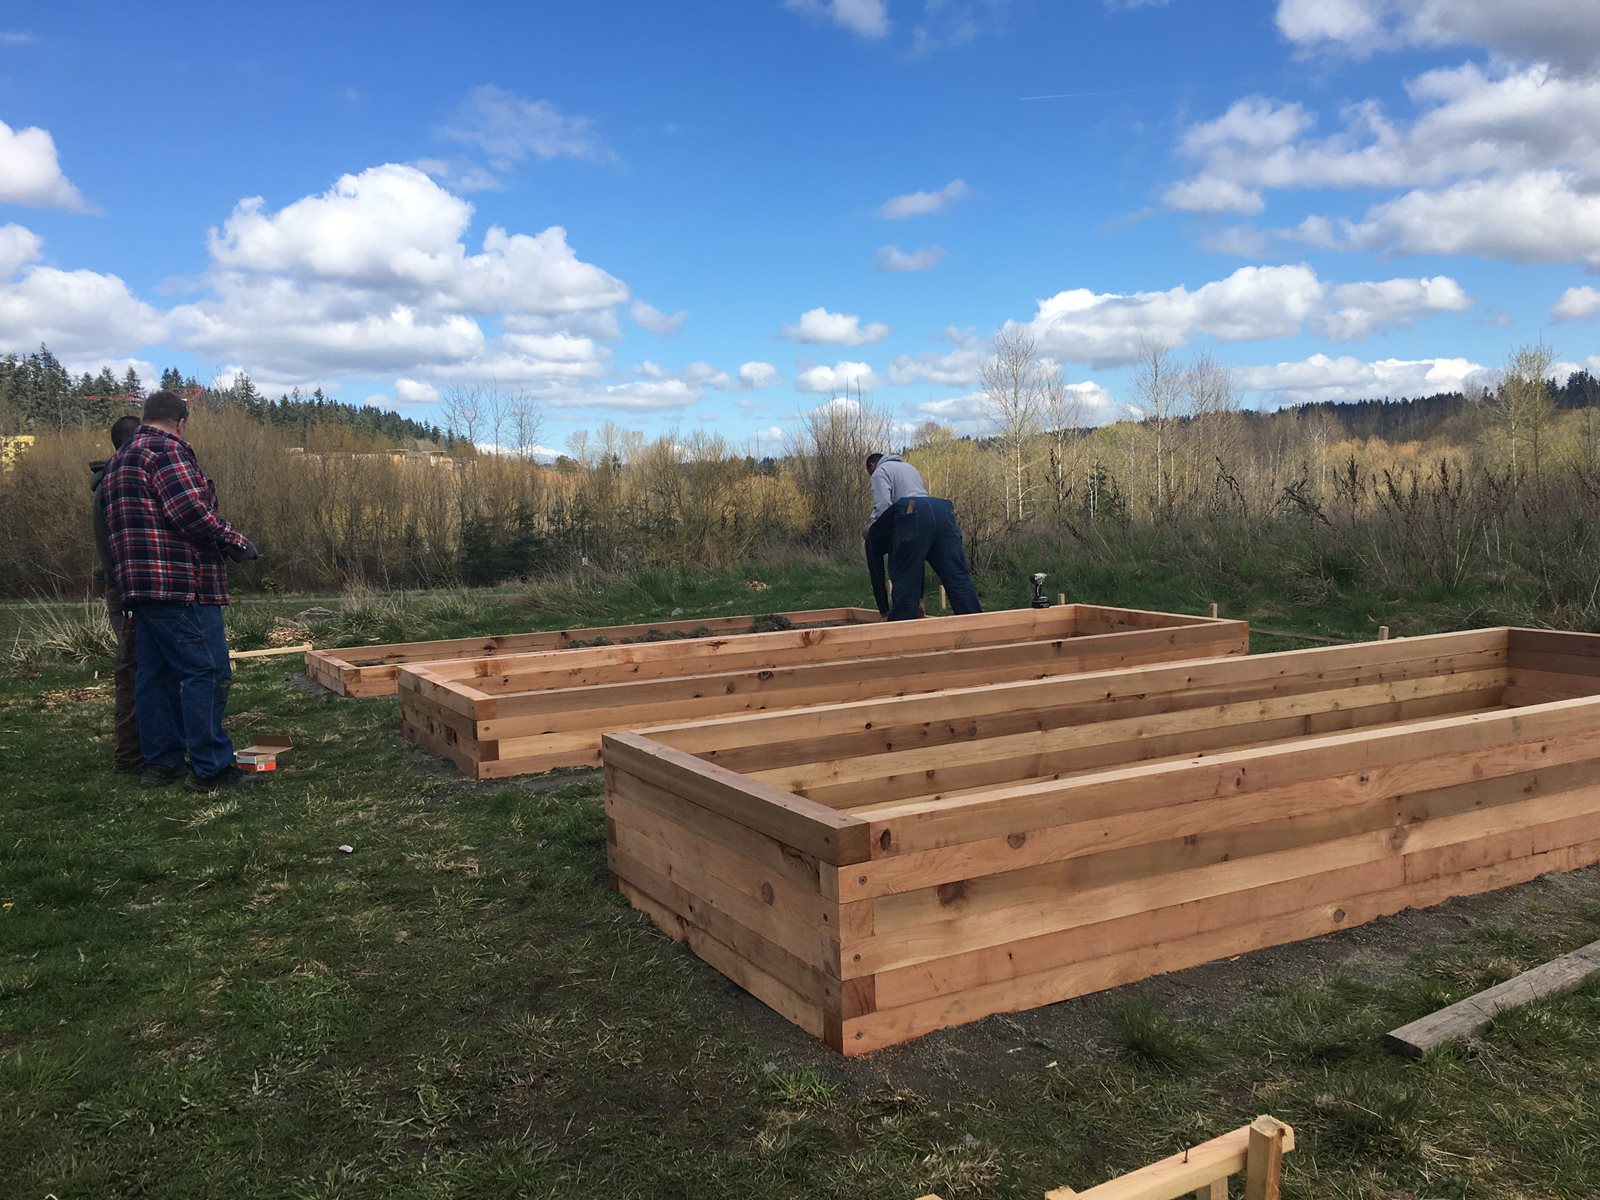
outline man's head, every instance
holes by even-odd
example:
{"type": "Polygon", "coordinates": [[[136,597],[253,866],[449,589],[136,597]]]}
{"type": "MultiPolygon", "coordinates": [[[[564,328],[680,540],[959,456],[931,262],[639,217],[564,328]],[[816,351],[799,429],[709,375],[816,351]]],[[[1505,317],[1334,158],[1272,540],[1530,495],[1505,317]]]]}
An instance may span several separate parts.
{"type": "Polygon", "coordinates": [[[120,449],[134,434],[140,426],[141,422],[140,418],[130,415],[126,415],[117,419],[110,428],[110,435],[114,449],[120,449]]]}
{"type": "Polygon", "coordinates": [[[189,413],[188,404],[176,394],[166,389],[151,394],[145,401],[143,408],[143,423],[157,427],[181,437],[184,433],[189,413]]]}
{"type": "Polygon", "coordinates": [[[869,475],[875,472],[876,468],[884,456],[880,453],[871,453],[866,460],[866,470],[869,475]]]}

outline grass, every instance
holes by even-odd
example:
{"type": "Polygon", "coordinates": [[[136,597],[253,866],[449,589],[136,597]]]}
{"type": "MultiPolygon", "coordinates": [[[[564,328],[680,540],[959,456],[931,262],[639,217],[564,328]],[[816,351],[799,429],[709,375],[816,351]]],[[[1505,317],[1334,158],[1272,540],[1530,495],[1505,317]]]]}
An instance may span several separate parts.
{"type": "MultiPolygon", "coordinates": [[[[1285,1196],[1592,1196],[1600,1193],[1600,993],[1594,988],[1504,1016],[1484,1038],[1411,1064],[1380,1050],[1380,1032],[1600,934],[1600,910],[1561,909],[1528,924],[1482,924],[1381,981],[1313,977],[1206,1012],[1178,1011],[1160,999],[1111,999],[1105,1034],[1049,1051],[1028,1043],[981,1061],[943,1034],[865,1063],[840,1061],[653,930],[607,889],[600,784],[591,778],[467,784],[399,738],[393,700],[346,702],[302,687],[294,667],[272,660],[240,668],[230,709],[235,732],[284,731],[296,740],[295,762],[255,791],[223,800],[140,790],[110,771],[110,703],[103,659],[77,661],[68,644],[10,660],[0,687],[0,1145],[0,1195],[76,1197],[761,1197],[1033,1197],[1064,1183],[1080,1188],[1272,1111],[1297,1127],[1285,1196]]],[[[633,579],[567,579],[485,597],[351,598],[313,632],[319,643],[661,617],[861,603],[866,584],[848,566],[816,562],[752,568],[721,579],[666,572],[633,579]]],[[[268,632],[244,611],[233,614],[236,639],[268,632]]]]}

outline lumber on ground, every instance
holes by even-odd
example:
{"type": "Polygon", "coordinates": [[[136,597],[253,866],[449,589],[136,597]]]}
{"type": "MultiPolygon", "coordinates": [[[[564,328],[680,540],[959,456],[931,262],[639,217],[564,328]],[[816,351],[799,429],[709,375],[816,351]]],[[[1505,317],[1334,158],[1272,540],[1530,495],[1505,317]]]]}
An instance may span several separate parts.
{"type": "Polygon", "coordinates": [[[231,660],[268,658],[308,652],[312,650],[312,643],[306,642],[279,647],[246,651],[230,651],[229,656],[231,660]]]}
{"type": "Polygon", "coordinates": [[[1596,941],[1385,1034],[1383,1040],[1386,1046],[1408,1057],[1420,1058],[1430,1051],[1457,1039],[1473,1035],[1488,1027],[1499,1013],[1539,1000],[1572,992],[1600,976],[1600,941],[1596,941]]]}

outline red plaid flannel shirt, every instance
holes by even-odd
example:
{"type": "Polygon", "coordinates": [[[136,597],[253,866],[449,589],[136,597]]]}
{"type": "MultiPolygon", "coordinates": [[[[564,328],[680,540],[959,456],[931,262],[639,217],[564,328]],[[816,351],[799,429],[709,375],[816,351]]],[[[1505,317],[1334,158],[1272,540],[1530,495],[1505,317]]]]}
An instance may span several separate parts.
{"type": "Polygon", "coordinates": [[[168,601],[223,605],[229,602],[222,545],[248,546],[248,540],[218,514],[215,486],[201,471],[192,448],[182,438],[146,424],[110,459],[101,486],[118,589],[125,601],[168,601]]]}

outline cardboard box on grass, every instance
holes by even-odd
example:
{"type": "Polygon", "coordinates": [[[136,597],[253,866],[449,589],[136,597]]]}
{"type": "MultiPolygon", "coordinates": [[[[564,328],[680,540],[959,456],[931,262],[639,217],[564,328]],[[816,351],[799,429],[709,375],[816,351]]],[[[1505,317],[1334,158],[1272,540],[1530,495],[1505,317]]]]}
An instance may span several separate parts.
{"type": "Polygon", "coordinates": [[[292,742],[288,737],[280,735],[262,735],[255,738],[250,745],[236,749],[236,764],[240,770],[260,772],[277,770],[278,765],[286,761],[292,748],[292,742]]]}

